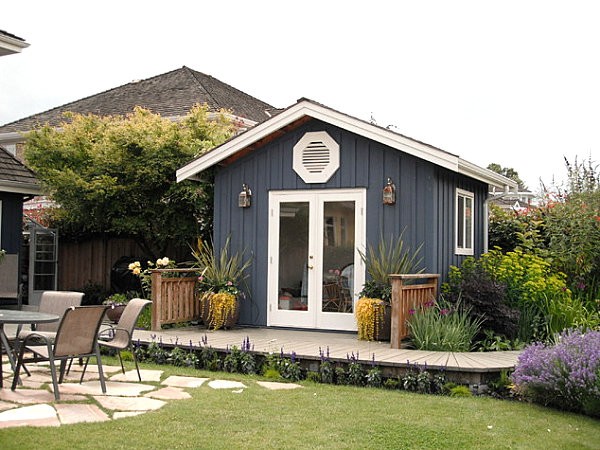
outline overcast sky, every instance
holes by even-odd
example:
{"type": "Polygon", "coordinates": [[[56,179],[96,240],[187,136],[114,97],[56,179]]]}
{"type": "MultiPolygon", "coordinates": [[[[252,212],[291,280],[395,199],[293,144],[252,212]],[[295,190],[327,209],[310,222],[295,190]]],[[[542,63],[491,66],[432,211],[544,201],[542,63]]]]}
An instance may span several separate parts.
{"type": "Polygon", "coordinates": [[[545,183],[564,176],[563,156],[600,161],[600,3],[593,1],[348,1],[181,1],[44,1],[20,0],[1,4],[0,28],[23,38],[31,45],[20,54],[0,58],[0,125],[139,79],[144,79],[185,66],[213,76],[279,108],[288,106],[304,96],[364,120],[375,119],[378,124],[450,152],[483,167],[493,162],[516,169],[531,190],[538,191],[540,176],[545,183]]]}

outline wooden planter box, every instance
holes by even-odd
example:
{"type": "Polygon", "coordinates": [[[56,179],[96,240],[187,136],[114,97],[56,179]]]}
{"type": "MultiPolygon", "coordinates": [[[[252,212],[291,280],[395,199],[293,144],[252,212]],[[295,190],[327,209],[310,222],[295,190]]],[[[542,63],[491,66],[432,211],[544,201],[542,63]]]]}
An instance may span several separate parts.
{"type": "Polygon", "coordinates": [[[151,328],[154,332],[160,330],[162,325],[197,320],[200,316],[200,303],[197,299],[195,290],[197,277],[195,275],[198,271],[194,269],[157,269],[152,271],[151,277],[152,281],[152,311],[151,328]],[[187,274],[191,276],[177,277],[168,277],[162,276],[167,273],[187,274]]]}
{"type": "Polygon", "coordinates": [[[391,338],[390,339],[390,347],[397,349],[401,348],[401,340],[409,336],[409,331],[407,321],[409,317],[409,311],[417,308],[425,303],[436,299],[440,274],[391,274],[390,277],[392,288],[391,338]]]}

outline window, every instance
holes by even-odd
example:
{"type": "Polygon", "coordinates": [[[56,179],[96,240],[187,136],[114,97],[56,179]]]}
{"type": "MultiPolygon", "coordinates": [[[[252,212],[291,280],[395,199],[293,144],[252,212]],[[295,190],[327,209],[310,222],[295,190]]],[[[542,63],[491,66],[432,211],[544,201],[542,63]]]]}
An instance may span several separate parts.
{"type": "Polygon", "coordinates": [[[457,189],[456,192],[456,211],[455,215],[456,245],[456,254],[465,255],[473,255],[474,251],[473,250],[473,211],[474,193],[457,189]]]}

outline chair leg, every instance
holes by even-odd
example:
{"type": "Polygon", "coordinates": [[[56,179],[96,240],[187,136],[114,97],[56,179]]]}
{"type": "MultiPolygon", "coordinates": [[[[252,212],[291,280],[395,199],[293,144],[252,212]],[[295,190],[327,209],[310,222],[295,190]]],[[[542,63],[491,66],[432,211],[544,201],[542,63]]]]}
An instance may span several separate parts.
{"type": "Polygon", "coordinates": [[[138,378],[140,382],[142,381],[138,363],[137,359],[133,346],[133,345],[130,341],[130,345],[129,348],[133,356],[134,361],[136,369],[138,376],[138,378]]]}
{"type": "Polygon", "coordinates": [[[125,371],[121,354],[121,350],[117,350],[118,358],[119,356],[120,364],[122,369],[122,373],[125,374],[125,371]]]}
{"type": "Polygon", "coordinates": [[[11,390],[14,391],[19,381],[19,378],[20,370],[22,366],[24,367],[23,363],[23,359],[25,351],[26,350],[24,345],[19,349],[19,354],[14,372],[13,381],[12,380],[11,390]]]}
{"type": "Polygon", "coordinates": [[[82,374],[80,378],[80,384],[81,384],[85,375],[89,361],[89,355],[86,359],[86,361],[83,369],[82,374]]]}
{"type": "Polygon", "coordinates": [[[58,386],[56,369],[55,365],[55,361],[51,353],[49,357],[49,358],[51,373],[55,400],[58,401],[60,400],[59,388],[58,386]]]}
{"type": "Polygon", "coordinates": [[[106,393],[106,385],[103,371],[99,347],[96,343],[96,353],[97,363],[99,375],[102,391],[104,393],[106,393]]]}
{"type": "Polygon", "coordinates": [[[65,358],[60,360],[60,374],[58,382],[60,384],[62,384],[64,380],[64,377],[66,369],[67,359],[65,358]]]}

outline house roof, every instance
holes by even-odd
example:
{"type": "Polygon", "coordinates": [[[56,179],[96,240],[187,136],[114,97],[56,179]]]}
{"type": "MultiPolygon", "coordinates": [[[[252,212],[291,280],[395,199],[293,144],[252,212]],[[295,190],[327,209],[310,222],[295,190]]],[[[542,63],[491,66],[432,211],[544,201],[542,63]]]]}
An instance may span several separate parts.
{"type": "Polygon", "coordinates": [[[13,34],[7,32],[3,30],[0,30],[0,56],[4,56],[12,54],[21,52],[22,49],[28,47],[29,45],[25,40],[13,34]]]}
{"type": "Polygon", "coordinates": [[[209,110],[215,112],[221,109],[230,109],[236,117],[250,120],[252,124],[266,120],[279,110],[272,106],[233,87],[211,76],[183,66],[182,68],[143,80],[135,81],[13,122],[0,126],[0,134],[30,131],[38,125],[47,123],[54,127],[64,120],[63,113],[69,111],[83,114],[112,115],[124,115],[131,112],[135,106],[140,106],[166,117],[178,117],[186,115],[195,104],[208,104],[209,110]]]}
{"type": "Polygon", "coordinates": [[[177,171],[177,180],[182,181],[186,179],[197,179],[199,173],[214,165],[222,163],[226,160],[242,150],[246,151],[262,145],[270,136],[282,134],[286,129],[309,118],[317,119],[334,125],[435,164],[457,173],[468,176],[486,183],[491,187],[516,190],[518,185],[513,181],[490,170],[482,168],[455,155],[430,145],[338,111],[306,98],[301,98],[297,102],[270,119],[234,137],[217,147],[195,159],[177,171]]]}
{"type": "Polygon", "coordinates": [[[4,149],[0,146],[0,191],[13,193],[37,195],[41,194],[41,188],[33,172],[22,164],[4,149]]]}

